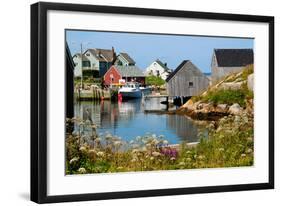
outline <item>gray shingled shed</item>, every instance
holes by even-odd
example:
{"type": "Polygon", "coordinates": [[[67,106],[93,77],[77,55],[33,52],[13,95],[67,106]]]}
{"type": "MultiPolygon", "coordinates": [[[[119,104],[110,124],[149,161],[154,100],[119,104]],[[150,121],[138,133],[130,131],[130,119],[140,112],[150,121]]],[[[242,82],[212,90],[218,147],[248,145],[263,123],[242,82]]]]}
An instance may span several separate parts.
{"type": "Polygon", "coordinates": [[[166,80],[167,84],[167,89],[169,98],[170,97],[189,97],[197,95],[204,91],[208,88],[209,84],[209,80],[192,62],[188,60],[184,60],[168,77],[166,80]]]}

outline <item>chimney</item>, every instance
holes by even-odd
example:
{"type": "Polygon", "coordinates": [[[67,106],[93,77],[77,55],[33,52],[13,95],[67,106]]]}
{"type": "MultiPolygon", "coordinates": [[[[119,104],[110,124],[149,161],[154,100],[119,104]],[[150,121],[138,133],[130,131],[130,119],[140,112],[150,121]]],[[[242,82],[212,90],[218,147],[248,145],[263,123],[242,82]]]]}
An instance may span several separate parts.
{"type": "Polygon", "coordinates": [[[113,46],[112,47],[112,63],[114,63],[117,57],[113,46]]]}

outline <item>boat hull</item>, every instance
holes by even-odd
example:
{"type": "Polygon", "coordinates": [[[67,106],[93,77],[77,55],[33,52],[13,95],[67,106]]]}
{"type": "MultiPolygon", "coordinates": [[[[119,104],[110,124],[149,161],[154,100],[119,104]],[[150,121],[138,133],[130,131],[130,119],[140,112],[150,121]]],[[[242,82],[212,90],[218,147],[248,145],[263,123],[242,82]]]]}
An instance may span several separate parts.
{"type": "Polygon", "coordinates": [[[122,91],[118,92],[122,95],[122,99],[134,99],[141,98],[142,96],[142,92],[140,91],[122,91]]]}

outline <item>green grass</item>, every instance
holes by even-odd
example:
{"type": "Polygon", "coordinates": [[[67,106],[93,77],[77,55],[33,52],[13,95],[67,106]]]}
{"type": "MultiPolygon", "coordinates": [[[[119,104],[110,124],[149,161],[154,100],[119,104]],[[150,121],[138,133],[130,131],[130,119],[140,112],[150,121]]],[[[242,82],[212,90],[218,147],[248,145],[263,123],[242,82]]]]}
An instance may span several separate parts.
{"type": "Polygon", "coordinates": [[[236,90],[232,90],[228,89],[226,90],[217,90],[209,91],[203,98],[202,96],[202,101],[207,102],[211,102],[215,104],[226,104],[230,105],[236,103],[237,103],[241,106],[245,106],[245,102],[246,94],[244,90],[242,89],[236,90]]]}
{"type": "Polygon", "coordinates": [[[165,84],[165,80],[164,80],[160,77],[155,76],[151,75],[152,76],[148,76],[145,78],[145,82],[147,85],[151,85],[160,86],[165,84]]]}

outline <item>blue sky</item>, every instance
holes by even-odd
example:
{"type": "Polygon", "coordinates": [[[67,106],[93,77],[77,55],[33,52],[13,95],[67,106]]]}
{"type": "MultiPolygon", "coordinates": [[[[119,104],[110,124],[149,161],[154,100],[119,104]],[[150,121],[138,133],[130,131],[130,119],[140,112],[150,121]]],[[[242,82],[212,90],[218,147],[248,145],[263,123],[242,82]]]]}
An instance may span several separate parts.
{"type": "Polygon", "coordinates": [[[208,37],[198,36],[163,35],[155,34],[146,34],[126,33],[108,32],[86,31],[68,31],[66,33],[66,38],[72,55],[80,51],[80,44],[83,43],[84,51],[89,48],[98,48],[109,49],[113,46],[116,52],[126,52],[136,61],[136,65],[143,70],[153,62],[154,60],[159,59],[164,63],[166,62],[170,69],[174,69],[184,60],[190,60],[199,68],[204,72],[210,72],[211,68],[210,67],[213,50],[216,48],[253,48],[254,44],[254,39],[238,38],[208,37]]]}

